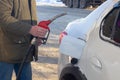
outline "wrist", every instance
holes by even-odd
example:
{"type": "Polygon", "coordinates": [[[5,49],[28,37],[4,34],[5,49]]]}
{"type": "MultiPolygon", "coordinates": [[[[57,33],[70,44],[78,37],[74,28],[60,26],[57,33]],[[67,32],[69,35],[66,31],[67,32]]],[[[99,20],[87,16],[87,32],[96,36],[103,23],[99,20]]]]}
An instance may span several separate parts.
{"type": "Polygon", "coordinates": [[[35,36],[36,31],[38,31],[38,26],[32,26],[29,32],[31,35],[35,36]]]}

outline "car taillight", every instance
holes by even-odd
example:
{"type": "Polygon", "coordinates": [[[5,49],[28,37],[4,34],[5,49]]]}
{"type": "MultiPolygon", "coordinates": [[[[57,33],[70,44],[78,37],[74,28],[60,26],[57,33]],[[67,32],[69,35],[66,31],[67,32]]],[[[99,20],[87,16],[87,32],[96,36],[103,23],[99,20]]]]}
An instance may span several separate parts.
{"type": "Polygon", "coordinates": [[[66,34],[67,36],[67,32],[63,31],[64,32],[60,33],[59,40],[59,45],[61,43],[62,39],[66,34]]]}

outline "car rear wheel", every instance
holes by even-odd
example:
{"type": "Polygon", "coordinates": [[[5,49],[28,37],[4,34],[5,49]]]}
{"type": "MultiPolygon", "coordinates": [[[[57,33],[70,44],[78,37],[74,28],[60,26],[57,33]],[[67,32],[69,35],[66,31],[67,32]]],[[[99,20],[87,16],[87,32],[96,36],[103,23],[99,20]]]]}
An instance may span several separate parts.
{"type": "Polygon", "coordinates": [[[60,75],[60,76],[59,80],[88,80],[86,78],[81,72],[78,67],[73,66],[73,65],[70,64],[66,66],[62,71],[60,75]]]}
{"type": "Polygon", "coordinates": [[[75,8],[79,8],[80,6],[80,0],[74,0],[73,3],[73,7],[75,8]]]}
{"type": "Polygon", "coordinates": [[[70,8],[74,7],[73,6],[73,0],[67,0],[67,6],[70,8]]]}
{"type": "Polygon", "coordinates": [[[86,8],[87,4],[87,1],[85,0],[80,0],[80,7],[81,9],[86,8]]]}

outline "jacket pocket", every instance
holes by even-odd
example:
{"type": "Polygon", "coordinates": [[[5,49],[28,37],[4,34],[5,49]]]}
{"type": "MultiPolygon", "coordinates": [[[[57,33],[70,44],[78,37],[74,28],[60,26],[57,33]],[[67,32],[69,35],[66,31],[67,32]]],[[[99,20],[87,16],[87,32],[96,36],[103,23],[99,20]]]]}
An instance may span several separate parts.
{"type": "Polygon", "coordinates": [[[15,44],[22,44],[29,43],[29,36],[21,36],[9,34],[8,37],[10,41],[11,42],[15,44]]]}
{"type": "Polygon", "coordinates": [[[17,44],[23,44],[27,42],[28,41],[24,38],[26,37],[21,37],[19,38],[13,38],[13,42],[17,44]]]}

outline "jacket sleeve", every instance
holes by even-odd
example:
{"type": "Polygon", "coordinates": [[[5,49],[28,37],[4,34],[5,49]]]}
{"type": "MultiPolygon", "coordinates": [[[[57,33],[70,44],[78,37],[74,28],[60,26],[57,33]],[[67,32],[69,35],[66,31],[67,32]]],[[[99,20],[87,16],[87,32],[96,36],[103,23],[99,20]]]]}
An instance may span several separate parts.
{"type": "Polygon", "coordinates": [[[3,28],[4,26],[4,29],[12,33],[15,33],[17,35],[21,35],[22,36],[28,34],[29,30],[31,29],[32,25],[25,23],[21,21],[20,21],[12,16],[11,17],[11,13],[13,9],[12,10],[13,6],[13,0],[0,0],[0,26],[1,24],[3,28]]]}

